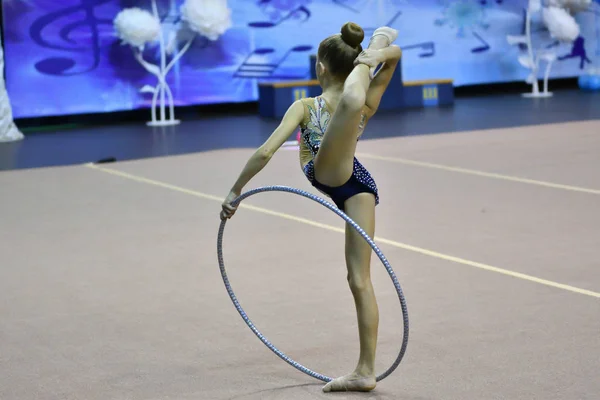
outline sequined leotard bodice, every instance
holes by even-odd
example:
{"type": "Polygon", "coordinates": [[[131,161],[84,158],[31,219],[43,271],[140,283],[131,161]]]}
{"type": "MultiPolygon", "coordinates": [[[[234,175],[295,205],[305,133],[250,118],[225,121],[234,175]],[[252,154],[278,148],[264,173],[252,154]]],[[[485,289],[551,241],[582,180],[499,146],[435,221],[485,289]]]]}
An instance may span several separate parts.
{"type": "MultiPolygon", "coordinates": [[[[300,154],[300,162],[304,173],[308,180],[315,186],[321,186],[320,190],[326,194],[332,190],[337,190],[340,188],[328,188],[327,190],[320,184],[316,182],[314,171],[314,159],[319,150],[321,142],[329,124],[331,117],[327,103],[321,96],[313,98],[307,98],[302,100],[304,107],[304,119],[300,125],[301,129],[301,133],[299,146],[300,154]]],[[[350,191],[368,191],[374,193],[377,205],[379,202],[378,190],[375,181],[363,165],[354,157],[353,175],[351,179],[354,182],[358,182],[359,189],[354,188],[350,191]]],[[[364,131],[365,127],[370,115],[368,108],[364,107],[361,114],[356,140],[359,140],[364,131]]],[[[338,207],[343,210],[343,201],[336,198],[338,207]]]]}

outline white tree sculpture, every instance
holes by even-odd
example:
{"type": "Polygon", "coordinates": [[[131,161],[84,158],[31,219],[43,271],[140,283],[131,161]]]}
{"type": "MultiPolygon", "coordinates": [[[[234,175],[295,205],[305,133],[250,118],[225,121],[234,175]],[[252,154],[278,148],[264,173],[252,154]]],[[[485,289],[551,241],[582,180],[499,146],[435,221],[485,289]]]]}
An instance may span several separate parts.
{"type": "Polygon", "coordinates": [[[141,92],[152,93],[152,118],[148,125],[153,126],[177,125],[180,121],[174,119],[174,107],[173,96],[166,80],[167,74],[175,64],[189,49],[198,34],[203,36],[212,41],[216,40],[231,27],[231,10],[227,7],[227,0],[186,0],[180,9],[182,22],[178,26],[177,32],[172,32],[167,42],[164,31],[159,19],[156,0],[152,0],[152,13],[138,8],[130,8],[122,10],[115,18],[114,24],[117,35],[123,43],[131,46],[136,59],[147,71],[156,76],[158,81],[155,87],[147,85],[141,88],[141,92]],[[160,65],[155,65],[143,59],[143,51],[146,44],[159,40],[160,56],[160,65]],[[176,44],[180,39],[186,42],[179,51],[173,55],[176,44]],[[156,117],[157,101],[160,95],[160,120],[156,117]],[[166,116],[166,110],[165,97],[168,97],[169,107],[169,120],[166,116]],[[167,64],[167,56],[172,56],[171,60],[167,64]]]}
{"type": "Polygon", "coordinates": [[[4,76],[4,63],[2,46],[0,44],[0,142],[7,142],[20,140],[24,138],[24,136],[19,130],[14,123],[11,104],[5,85],[4,76]]]}
{"type": "Polygon", "coordinates": [[[588,8],[592,0],[546,0],[544,5],[541,0],[529,0],[526,12],[526,32],[524,36],[507,35],[507,42],[512,45],[525,45],[528,53],[519,56],[518,60],[521,65],[531,71],[527,78],[526,82],[532,85],[532,91],[522,95],[526,97],[549,97],[553,94],[548,91],[548,81],[552,65],[557,56],[555,51],[548,49],[534,50],[532,42],[531,27],[531,21],[533,14],[541,12],[542,22],[550,33],[550,37],[562,43],[571,43],[580,35],[580,27],[572,15],[588,8]],[[541,61],[545,61],[547,65],[544,73],[544,87],[543,92],[539,92],[538,75],[541,61]]]}

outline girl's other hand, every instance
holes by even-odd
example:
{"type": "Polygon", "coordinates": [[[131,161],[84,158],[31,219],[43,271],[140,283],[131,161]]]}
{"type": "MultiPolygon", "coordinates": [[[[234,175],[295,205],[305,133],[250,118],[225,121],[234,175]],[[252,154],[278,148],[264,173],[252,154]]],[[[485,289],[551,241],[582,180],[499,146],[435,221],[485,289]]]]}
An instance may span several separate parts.
{"type": "Polygon", "coordinates": [[[239,198],[239,193],[233,192],[235,191],[230,191],[230,192],[222,204],[222,210],[220,214],[221,220],[228,219],[232,217],[235,213],[237,209],[238,208],[231,205],[231,204],[238,196],[239,198]]]}
{"type": "Polygon", "coordinates": [[[380,50],[369,49],[365,49],[364,51],[360,53],[358,57],[355,59],[354,64],[355,66],[359,64],[364,64],[372,68],[374,68],[378,66],[385,61],[383,54],[380,50]]]}

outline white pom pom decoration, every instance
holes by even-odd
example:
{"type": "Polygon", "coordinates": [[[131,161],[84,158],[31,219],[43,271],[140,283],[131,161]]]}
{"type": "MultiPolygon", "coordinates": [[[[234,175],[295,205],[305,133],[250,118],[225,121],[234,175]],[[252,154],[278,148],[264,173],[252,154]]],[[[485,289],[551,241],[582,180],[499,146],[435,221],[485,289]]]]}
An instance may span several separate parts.
{"type": "Polygon", "coordinates": [[[530,70],[526,82],[532,85],[531,93],[524,93],[523,96],[532,98],[549,97],[553,95],[548,90],[548,83],[552,66],[557,59],[556,50],[540,49],[534,49],[532,44],[531,31],[532,19],[541,13],[542,22],[548,30],[551,38],[564,43],[572,43],[580,36],[580,27],[573,15],[586,10],[591,6],[592,0],[528,0],[528,6],[526,10],[526,35],[507,35],[507,42],[512,45],[526,45],[527,53],[519,56],[518,61],[522,66],[530,70]],[[541,62],[547,63],[544,74],[544,90],[540,92],[537,78],[541,62]]]}
{"type": "Polygon", "coordinates": [[[181,7],[182,18],[188,25],[190,29],[204,36],[212,41],[217,40],[226,30],[230,28],[232,24],[231,19],[231,11],[227,6],[227,0],[186,0],[181,7]]]}
{"type": "Polygon", "coordinates": [[[579,36],[580,30],[579,26],[574,18],[566,10],[555,7],[547,7],[543,9],[543,20],[550,33],[551,37],[563,42],[572,42],[579,36]]]}
{"type": "Polygon", "coordinates": [[[138,48],[143,48],[145,44],[154,41],[159,37],[161,30],[160,21],[148,11],[136,7],[125,9],[118,13],[114,21],[114,26],[118,37],[125,43],[138,48]]]}
{"type": "Polygon", "coordinates": [[[164,126],[180,124],[174,117],[174,102],[173,95],[166,79],[168,73],[179,59],[189,50],[195,38],[199,34],[212,41],[216,40],[232,26],[231,17],[231,12],[227,6],[227,0],[186,0],[180,9],[182,23],[171,23],[172,28],[165,32],[158,16],[157,0],[151,0],[153,14],[147,11],[137,7],[125,9],[118,13],[113,22],[116,36],[120,38],[123,44],[130,45],[134,50],[134,57],[146,71],[157,77],[157,83],[155,87],[148,85],[141,88],[142,93],[152,94],[152,119],[147,124],[151,126],[164,126]],[[164,37],[159,44],[161,64],[153,64],[145,60],[142,52],[145,45],[164,37]],[[178,43],[185,40],[185,44],[179,49],[178,43]],[[170,116],[167,120],[167,100],[170,116]],[[157,111],[161,113],[157,120],[157,111]]]}

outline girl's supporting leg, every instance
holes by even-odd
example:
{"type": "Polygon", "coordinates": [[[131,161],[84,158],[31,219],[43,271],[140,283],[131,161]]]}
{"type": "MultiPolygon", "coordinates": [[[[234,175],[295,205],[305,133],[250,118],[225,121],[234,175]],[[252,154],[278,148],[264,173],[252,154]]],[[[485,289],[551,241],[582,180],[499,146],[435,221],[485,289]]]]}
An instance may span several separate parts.
{"type": "MultiPolygon", "coordinates": [[[[370,273],[371,247],[352,227],[346,225],[346,260],[349,285],[356,305],[360,346],[360,353],[357,366],[351,374],[335,379],[323,387],[323,391],[369,391],[375,388],[376,380],[374,368],[379,320],[379,311],[371,281],[370,273]]],[[[350,177],[353,172],[358,129],[370,82],[370,67],[366,65],[357,65],[345,82],[343,93],[337,108],[329,123],[315,160],[315,178],[322,184],[333,187],[343,185],[350,177]]],[[[360,193],[347,200],[344,205],[345,211],[370,237],[374,237],[375,223],[375,196],[370,193],[360,193]]],[[[379,35],[372,38],[369,48],[383,48],[390,44],[387,37],[379,35]]]]}
{"type": "MultiPolygon", "coordinates": [[[[371,246],[351,226],[346,225],[346,259],[349,285],[356,305],[360,345],[360,353],[358,363],[354,371],[348,375],[337,378],[324,386],[323,391],[327,392],[336,391],[369,391],[375,388],[375,360],[379,319],[379,311],[370,276],[371,246]]],[[[347,200],[345,206],[347,215],[363,228],[368,235],[373,238],[375,229],[375,196],[370,193],[360,193],[347,200]]]]}

